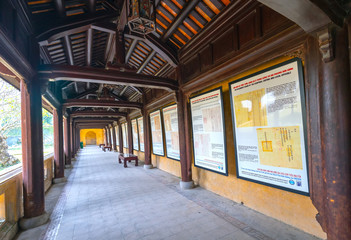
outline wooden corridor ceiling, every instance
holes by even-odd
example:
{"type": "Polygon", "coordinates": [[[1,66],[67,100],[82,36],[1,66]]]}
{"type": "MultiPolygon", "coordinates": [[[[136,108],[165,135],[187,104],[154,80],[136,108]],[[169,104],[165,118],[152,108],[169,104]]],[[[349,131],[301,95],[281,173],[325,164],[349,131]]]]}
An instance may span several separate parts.
{"type": "MultiPolygon", "coordinates": [[[[116,32],[123,16],[123,0],[27,0],[27,9],[40,46],[42,64],[59,65],[66,65],[97,68],[110,68],[115,63],[116,55],[116,32]]],[[[139,74],[165,77],[178,63],[178,50],[184,46],[227,6],[232,1],[228,0],[156,0],[156,31],[144,37],[130,32],[126,25],[124,30],[125,52],[125,62],[139,74]]],[[[108,96],[117,101],[142,101],[142,93],[150,89],[126,85],[104,85],[96,83],[91,83],[72,81],[58,81],[49,85],[55,84],[56,94],[58,89],[62,90],[61,98],[65,101],[71,99],[98,99],[101,95],[104,87],[110,90],[108,96]]],[[[72,108],[72,111],[90,110],[85,107],[72,108]]]]}

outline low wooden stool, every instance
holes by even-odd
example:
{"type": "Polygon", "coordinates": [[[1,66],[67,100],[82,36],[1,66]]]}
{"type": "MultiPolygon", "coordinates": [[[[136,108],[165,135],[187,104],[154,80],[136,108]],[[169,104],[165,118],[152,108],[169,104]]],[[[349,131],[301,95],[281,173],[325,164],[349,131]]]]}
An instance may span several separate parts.
{"type": "Polygon", "coordinates": [[[125,154],[121,153],[120,155],[119,153],[119,163],[122,163],[123,160],[124,164],[124,168],[127,168],[127,161],[132,162],[130,161],[135,160],[135,166],[138,166],[138,156],[137,156],[133,154],[125,154]]]}

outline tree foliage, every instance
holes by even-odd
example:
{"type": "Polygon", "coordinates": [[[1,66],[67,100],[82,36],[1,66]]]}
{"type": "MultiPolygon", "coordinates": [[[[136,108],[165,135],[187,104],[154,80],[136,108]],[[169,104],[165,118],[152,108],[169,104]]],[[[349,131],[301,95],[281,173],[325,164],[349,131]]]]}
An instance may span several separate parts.
{"type": "Polygon", "coordinates": [[[19,127],[21,122],[21,113],[20,96],[20,92],[12,86],[0,78],[0,135],[5,136],[12,130],[19,127]]]}

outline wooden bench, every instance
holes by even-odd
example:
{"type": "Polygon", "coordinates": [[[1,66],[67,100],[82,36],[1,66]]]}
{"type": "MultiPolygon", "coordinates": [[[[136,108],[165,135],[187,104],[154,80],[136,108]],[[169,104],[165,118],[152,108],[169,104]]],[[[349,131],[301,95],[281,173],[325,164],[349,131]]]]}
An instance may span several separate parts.
{"type": "Polygon", "coordinates": [[[103,146],[102,149],[105,153],[106,151],[106,149],[110,151],[112,150],[112,147],[110,146],[103,146]]]}
{"type": "Polygon", "coordinates": [[[101,147],[106,145],[104,144],[99,144],[99,148],[103,148],[101,147]]]}
{"type": "Polygon", "coordinates": [[[135,166],[138,166],[138,157],[136,155],[132,154],[126,154],[120,153],[118,159],[119,157],[119,163],[122,163],[123,160],[124,164],[124,168],[127,168],[127,161],[132,162],[130,161],[135,160],[135,166]]]}

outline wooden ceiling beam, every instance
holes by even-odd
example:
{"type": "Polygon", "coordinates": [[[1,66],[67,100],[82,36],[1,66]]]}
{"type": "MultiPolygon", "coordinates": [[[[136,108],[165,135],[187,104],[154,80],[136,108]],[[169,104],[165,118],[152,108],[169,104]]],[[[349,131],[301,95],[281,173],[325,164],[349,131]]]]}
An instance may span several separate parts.
{"type": "Polygon", "coordinates": [[[87,40],[86,44],[87,42],[86,51],[86,65],[89,66],[91,65],[92,58],[93,44],[93,32],[92,28],[89,28],[87,31],[86,36],[87,34],[87,40]]]}
{"type": "Polygon", "coordinates": [[[148,64],[152,59],[156,53],[155,51],[152,51],[144,61],[138,70],[137,73],[141,73],[143,70],[148,64]]]}
{"type": "Polygon", "coordinates": [[[86,67],[71,66],[61,65],[41,65],[39,68],[38,75],[40,79],[55,81],[62,80],[70,81],[91,82],[103,84],[126,85],[131,86],[164,89],[169,91],[178,90],[179,87],[177,81],[168,78],[158,77],[147,75],[139,74],[132,72],[123,72],[115,70],[109,69],[105,69],[86,67]]]}
{"type": "Polygon", "coordinates": [[[94,88],[89,89],[84,92],[80,94],[73,98],[75,99],[79,99],[88,95],[94,93],[98,90],[98,87],[94,87],[94,88]]]}
{"type": "Polygon", "coordinates": [[[65,0],[54,0],[55,6],[59,16],[62,17],[66,17],[65,6],[65,0]]]}
{"type": "MultiPolygon", "coordinates": [[[[86,30],[93,25],[100,29],[99,23],[103,23],[104,26],[106,21],[107,22],[114,20],[118,17],[118,11],[111,11],[107,13],[105,12],[97,12],[91,16],[91,14],[79,16],[51,21],[44,21],[36,31],[36,37],[38,40],[38,42],[47,41],[49,42],[62,37],[65,35],[69,35],[76,32],[86,30]]],[[[108,28],[106,31],[110,31],[108,28]]]]}
{"type": "Polygon", "coordinates": [[[96,12],[96,0],[88,0],[88,5],[87,3],[89,13],[93,14],[94,13],[96,12]]]}
{"type": "Polygon", "coordinates": [[[70,39],[68,35],[66,35],[63,37],[64,49],[65,50],[68,62],[70,65],[74,65],[74,61],[72,49],[71,43],[70,39]]]}
{"type": "Polygon", "coordinates": [[[107,63],[109,59],[109,55],[113,54],[111,52],[111,51],[113,48],[113,42],[115,34],[111,33],[109,33],[108,40],[106,45],[105,54],[104,58],[106,62],[107,63]]]}
{"type": "Polygon", "coordinates": [[[86,110],[84,111],[74,112],[69,115],[73,118],[80,117],[126,117],[127,115],[128,114],[124,112],[120,112],[102,111],[96,111],[86,110]]]}
{"type": "Polygon", "coordinates": [[[200,1],[198,0],[191,0],[193,1],[188,1],[187,5],[185,6],[168,28],[161,38],[162,41],[165,42],[167,41],[182,23],[189,14],[196,6],[200,1]]]}
{"type": "Polygon", "coordinates": [[[119,94],[120,96],[124,96],[123,95],[128,87],[129,86],[124,86],[124,88],[122,90],[119,94]]]}
{"type": "Polygon", "coordinates": [[[142,108],[142,104],[137,102],[121,101],[98,100],[94,99],[67,99],[63,104],[64,109],[65,108],[78,107],[93,107],[114,108],[119,108],[136,109],[140,109],[142,108]]]}
{"type": "Polygon", "coordinates": [[[135,33],[131,33],[129,34],[125,34],[126,37],[144,42],[160,55],[164,60],[174,67],[178,66],[179,61],[178,60],[177,53],[175,52],[163,42],[158,39],[155,35],[151,34],[146,35],[145,37],[140,35],[140,34],[135,33]]]}
{"type": "Polygon", "coordinates": [[[138,42],[138,40],[134,39],[133,39],[131,44],[128,50],[126,56],[125,61],[127,64],[129,60],[138,42]]]}

